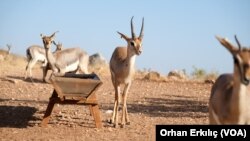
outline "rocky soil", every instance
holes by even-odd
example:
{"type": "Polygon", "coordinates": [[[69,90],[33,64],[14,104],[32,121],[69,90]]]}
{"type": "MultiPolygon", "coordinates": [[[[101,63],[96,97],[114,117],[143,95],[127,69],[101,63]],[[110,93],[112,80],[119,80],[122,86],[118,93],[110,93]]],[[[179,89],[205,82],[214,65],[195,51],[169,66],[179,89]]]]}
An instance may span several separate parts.
{"type": "Polygon", "coordinates": [[[104,127],[99,129],[95,128],[94,121],[87,106],[77,105],[56,105],[49,122],[48,127],[43,128],[39,126],[44,114],[53,89],[52,85],[41,81],[42,75],[42,71],[38,66],[33,70],[34,84],[29,79],[24,81],[24,75],[25,63],[21,64],[11,65],[7,63],[0,62],[0,141],[21,140],[80,140],[97,141],[124,140],[143,141],[148,140],[150,141],[155,140],[155,125],[160,124],[168,125],[171,124],[208,124],[208,100],[212,84],[187,80],[183,81],[173,80],[155,81],[138,76],[134,80],[128,95],[127,103],[129,116],[131,124],[121,128],[115,128],[107,122],[110,118],[112,114],[114,99],[114,89],[112,85],[109,73],[98,74],[103,82],[103,84],[97,92],[97,96],[100,107],[101,114],[104,127]]]}

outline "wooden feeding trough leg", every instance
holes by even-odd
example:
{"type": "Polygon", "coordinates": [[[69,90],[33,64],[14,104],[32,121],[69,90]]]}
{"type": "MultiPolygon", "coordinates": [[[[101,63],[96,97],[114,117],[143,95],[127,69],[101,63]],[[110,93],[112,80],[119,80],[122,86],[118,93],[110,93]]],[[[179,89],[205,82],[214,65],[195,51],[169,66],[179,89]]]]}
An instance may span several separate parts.
{"type": "Polygon", "coordinates": [[[41,124],[42,127],[46,126],[49,121],[50,116],[53,110],[55,103],[64,104],[79,104],[89,106],[90,112],[94,119],[96,127],[99,128],[103,127],[102,123],[101,116],[95,92],[96,92],[98,88],[102,85],[102,83],[96,75],[94,75],[94,80],[88,79],[82,79],[81,76],[76,75],[74,78],[69,77],[55,77],[52,79],[52,83],[55,89],[54,90],[51,97],[50,98],[47,108],[42,121],[41,124]]]}
{"type": "Polygon", "coordinates": [[[57,100],[58,98],[56,91],[54,90],[50,99],[45,113],[42,121],[41,124],[42,127],[45,127],[49,121],[49,119],[53,110],[54,106],[56,102],[56,98],[57,100]]]}
{"type": "Polygon", "coordinates": [[[96,126],[97,128],[101,128],[102,127],[101,114],[100,116],[99,106],[98,105],[96,100],[96,96],[94,93],[90,98],[94,100],[92,101],[96,101],[96,102],[95,102],[92,104],[90,104],[90,112],[93,117],[95,121],[96,126]]]}

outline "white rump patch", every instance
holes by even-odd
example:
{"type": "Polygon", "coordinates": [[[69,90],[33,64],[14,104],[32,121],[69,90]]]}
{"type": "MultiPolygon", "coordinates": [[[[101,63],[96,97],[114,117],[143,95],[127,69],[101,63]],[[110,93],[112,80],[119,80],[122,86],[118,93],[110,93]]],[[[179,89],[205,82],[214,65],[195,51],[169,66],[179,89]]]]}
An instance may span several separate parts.
{"type": "Polygon", "coordinates": [[[77,61],[71,64],[66,66],[66,72],[69,72],[74,71],[78,69],[79,61],[78,59],[77,61]]]}
{"type": "Polygon", "coordinates": [[[47,57],[43,55],[45,54],[36,53],[35,56],[37,57],[35,57],[38,61],[42,61],[43,63],[44,60],[48,60],[45,58],[47,57]]]}

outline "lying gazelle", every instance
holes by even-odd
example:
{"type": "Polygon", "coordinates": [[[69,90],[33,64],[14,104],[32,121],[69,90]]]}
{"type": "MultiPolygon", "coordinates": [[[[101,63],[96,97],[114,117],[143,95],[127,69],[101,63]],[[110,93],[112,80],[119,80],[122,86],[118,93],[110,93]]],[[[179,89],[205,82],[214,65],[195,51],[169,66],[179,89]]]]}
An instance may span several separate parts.
{"type": "MultiPolygon", "coordinates": [[[[45,83],[45,80],[47,73],[50,68],[48,63],[47,62],[46,56],[45,53],[45,49],[42,47],[38,45],[33,45],[29,47],[26,50],[26,54],[28,62],[27,66],[26,67],[25,78],[26,80],[28,76],[31,80],[33,83],[32,74],[32,69],[34,66],[38,61],[43,62],[42,64],[43,72],[43,80],[45,83]],[[29,72],[29,77],[28,75],[29,72]]],[[[61,50],[62,50],[62,45],[61,43],[55,44],[57,43],[53,42],[56,46],[56,48],[55,52],[61,50]]]]}
{"type": "Polygon", "coordinates": [[[135,69],[135,63],[136,55],[140,55],[142,52],[142,44],[143,34],[144,20],[142,21],[142,25],[139,38],[135,36],[133,25],[133,16],[131,19],[131,28],[132,38],[131,38],[119,32],[117,33],[121,35],[122,36],[120,37],[125,39],[127,43],[127,47],[117,47],[114,51],[111,58],[110,62],[110,66],[111,76],[112,82],[115,89],[115,100],[113,114],[112,118],[110,122],[115,125],[114,126],[114,127],[118,127],[118,112],[119,104],[120,88],[121,84],[125,84],[124,90],[122,94],[123,104],[122,110],[122,114],[121,127],[124,127],[125,123],[125,119],[126,120],[126,124],[130,124],[128,117],[127,106],[126,102],[127,96],[128,91],[131,85],[135,69]]]}
{"type": "Polygon", "coordinates": [[[212,88],[211,95],[209,102],[209,118],[210,124],[250,124],[250,88],[249,84],[250,78],[250,48],[242,48],[236,36],[235,37],[236,41],[239,47],[238,49],[225,38],[216,37],[223,46],[227,48],[232,55],[234,60],[234,74],[224,74],[219,77],[216,81],[212,88]]]}
{"type": "Polygon", "coordinates": [[[46,57],[50,66],[52,70],[52,72],[51,77],[52,75],[59,76],[63,76],[65,73],[70,72],[79,72],[83,73],[88,74],[88,67],[89,57],[87,53],[83,51],[79,48],[69,48],[59,51],[58,51],[53,54],[52,53],[50,49],[51,48],[51,44],[54,40],[55,34],[56,32],[49,36],[44,36],[41,34],[45,50],[46,57]]]}

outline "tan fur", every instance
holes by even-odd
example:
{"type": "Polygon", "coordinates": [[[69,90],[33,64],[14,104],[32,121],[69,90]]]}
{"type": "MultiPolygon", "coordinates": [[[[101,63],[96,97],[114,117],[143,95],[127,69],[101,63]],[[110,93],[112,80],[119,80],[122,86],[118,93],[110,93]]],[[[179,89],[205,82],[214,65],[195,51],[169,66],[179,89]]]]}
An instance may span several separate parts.
{"type": "MultiPolygon", "coordinates": [[[[42,66],[43,72],[43,80],[45,83],[45,80],[48,70],[52,69],[51,68],[49,64],[48,63],[47,58],[46,60],[45,50],[44,48],[38,45],[33,45],[29,47],[26,50],[26,54],[28,62],[27,67],[26,65],[25,78],[23,79],[27,79],[29,77],[33,83],[32,74],[32,69],[37,62],[38,61],[39,61],[43,62],[42,66]],[[42,56],[42,59],[41,57],[39,58],[38,56],[42,56]],[[29,72],[29,76],[28,74],[29,72]]],[[[53,52],[56,52],[62,50],[62,44],[55,44],[56,46],[56,50],[53,52]]]]}
{"type": "Polygon", "coordinates": [[[127,43],[127,47],[117,47],[114,51],[111,58],[110,63],[110,69],[112,82],[115,89],[115,101],[113,115],[111,121],[114,125],[116,128],[118,125],[118,113],[119,105],[120,87],[123,83],[125,85],[124,90],[122,94],[122,100],[123,104],[122,109],[122,115],[121,124],[122,128],[125,124],[125,120],[128,125],[130,123],[128,117],[127,105],[126,103],[127,95],[129,88],[130,88],[134,73],[135,69],[135,62],[136,56],[141,54],[142,50],[142,45],[141,47],[143,36],[143,23],[142,26],[140,35],[137,39],[133,31],[133,28],[132,17],[131,22],[132,38],[130,38],[123,34],[119,32],[117,33],[121,35],[121,37],[125,39],[127,43]]]}
{"type": "Polygon", "coordinates": [[[227,40],[223,38],[217,37],[221,44],[228,49],[231,54],[238,60],[239,64],[235,63],[234,66],[234,74],[224,74],[219,77],[216,81],[212,88],[209,103],[209,118],[210,124],[250,124],[250,85],[243,82],[245,81],[249,81],[250,77],[250,50],[245,48],[240,50],[235,47],[227,40]],[[238,68],[243,68],[242,71],[238,68]],[[244,77],[244,80],[240,79],[244,77]]]}
{"type": "Polygon", "coordinates": [[[52,75],[61,76],[68,72],[79,72],[83,73],[88,74],[88,67],[89,57],[87,53],[83,51],[79,48],[70,48],[59,51],[55,52],[57,53],[52,54],[50,50],[51,44],[54,40],[55,32],[50,36],[44,36],[41,34],[42,39],[44,44],[44,46],[46,53],[46,57],[50,65],[53,72],[52,75]]]}

